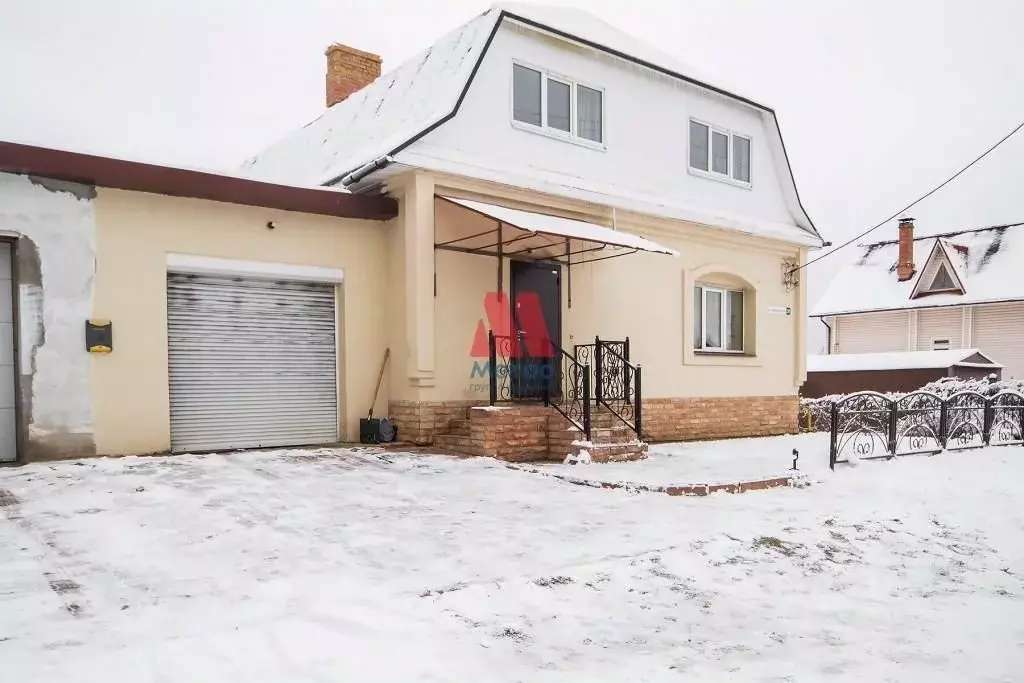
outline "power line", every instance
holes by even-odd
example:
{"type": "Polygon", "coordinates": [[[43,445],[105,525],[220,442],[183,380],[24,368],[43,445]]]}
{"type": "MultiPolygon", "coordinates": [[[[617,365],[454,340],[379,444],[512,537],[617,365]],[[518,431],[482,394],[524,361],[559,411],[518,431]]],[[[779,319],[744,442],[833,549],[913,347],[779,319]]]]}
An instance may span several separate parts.
{"type": "Polygon", "coordinates": [[[875,230],[883,226],[933,194],[957,178],[976,164],[1024,127],[1024,120],[1021,123],[970,163],[920,197],[874,226],[830,251],[817,257],[789,272],[794,273],[831,255],[861,239],[875,230]]]}

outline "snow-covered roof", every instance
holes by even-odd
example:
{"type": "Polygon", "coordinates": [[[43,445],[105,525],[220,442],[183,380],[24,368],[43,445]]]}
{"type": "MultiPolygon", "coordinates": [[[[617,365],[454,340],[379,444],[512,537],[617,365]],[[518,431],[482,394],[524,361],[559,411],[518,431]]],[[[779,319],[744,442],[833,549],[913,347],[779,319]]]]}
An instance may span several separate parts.
{"type": "Polygon", "coordinates": [[[955,350],[850,354],[814,355],[807,357],[807,372],[839,372],[881,370],[923,369],[940,369],[964,364],[977,367],[1003,367],[976,349],[959,349],[955,350]]]}
{"type": "Polygon", "coordinates": [[[811,315],[817,317],[849,313],[935,307],[1024,300],[1024,280],[1019,271],[1024,261],[1024,223],[1018,223],[915,238],[914,245],[915,275],[902,283],[897,278],[898,242],[889,241],[860,245],[849,263],[840,269],[811,315]],[[944,254],[953,268],[953,277],[964,293],[939,293],[914,297],[921,289],[919,285],[930,259],[944,254]]]}
{"type": "Polygon", "coordinates": [[[689,66],[627,34],[582,9],[505,2],[497,5],[441,38],[437,43],[346,99],[327,109],[321,116],[244,163],[243,171],[257,178],[303,184],[351,184],[351,173],[364,170],[369,173],[390,163],[406,161],[401,153],[411,144],[455,116],[498,27],[505,20],[528,25],[642,65],[741,102],[760,110],[775,154],[784,196],[801,231],[820,243],[818,235],[799,198],[774,110],[711,83],[689,66]]]}

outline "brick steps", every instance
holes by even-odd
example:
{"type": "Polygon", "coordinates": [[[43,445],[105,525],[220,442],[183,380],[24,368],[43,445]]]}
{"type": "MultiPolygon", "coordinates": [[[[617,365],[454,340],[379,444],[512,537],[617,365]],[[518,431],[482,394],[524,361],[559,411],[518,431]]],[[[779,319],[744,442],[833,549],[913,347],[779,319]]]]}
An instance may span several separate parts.
{"type": "Polygon", "coordinates": [[[541,406],[512,406],[495,409],[467,408],[465,418],[452,418],[447,421],[447,432],[434,435],[434,447],[445,451],[476,456],[487,456],[517,462],[536,460],[561,460],[586,450],[593,462],[608,462],[641,459],[647,456],[647,445],[638,441],[634,433],[607,410],[593,411],[591,437],[588,442],[582,432],[554,409],[541,406]]]}

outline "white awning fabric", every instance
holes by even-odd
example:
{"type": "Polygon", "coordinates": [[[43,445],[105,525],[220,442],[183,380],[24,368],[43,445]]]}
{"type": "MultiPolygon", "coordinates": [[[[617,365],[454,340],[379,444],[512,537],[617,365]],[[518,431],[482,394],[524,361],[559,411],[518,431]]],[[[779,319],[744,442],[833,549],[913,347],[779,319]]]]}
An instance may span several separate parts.
{"type": "MultiPolygon", "coordinates": [[[[608,247],[630,250],[627,254],[640,251],[678,256],[677,251],[636,235],[587,222],[499,206],[477,201],[440,196],[440,199],[493,219],[504,228],[502,240],[520,242],[531,235],[538,235],[574,241],[587,251],[608,247]]],[[[497,247],[496,243],[487,247],[497,247]]]]}

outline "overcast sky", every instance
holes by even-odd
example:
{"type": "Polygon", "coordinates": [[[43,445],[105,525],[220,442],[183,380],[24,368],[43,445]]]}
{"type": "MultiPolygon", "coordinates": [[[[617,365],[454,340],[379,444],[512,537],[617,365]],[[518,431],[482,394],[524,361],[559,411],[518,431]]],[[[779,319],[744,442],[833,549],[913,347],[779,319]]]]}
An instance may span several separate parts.
{"type": "MultiPolygon", "coordinates": [[[[837,243],[885,217],[963,165],[1024,119],[1024,78],[1019,33],[1024,23],[1024,1],[994,0],[556,0],[582,7],[777,109],[803,201],[825,238],[837,243]]],[[[268,143],[321,113],[324,95],[324,48],[334,40],[383,55],[385,72],[433,42],[439,36],[487,8],[490,2],[471,0],[0,0],[0,138],[190,166],[235,167],[268,143]]],[[[1024,220],[1024,130],[975,169],[913,211],[923,232],[1024,220]]],[[[833,265],[830,258],[811,268],[811,299],[816,299],[833,265]]],[[[894,224],[875,232],[877,238],[894,237],[894,224]]]]}

